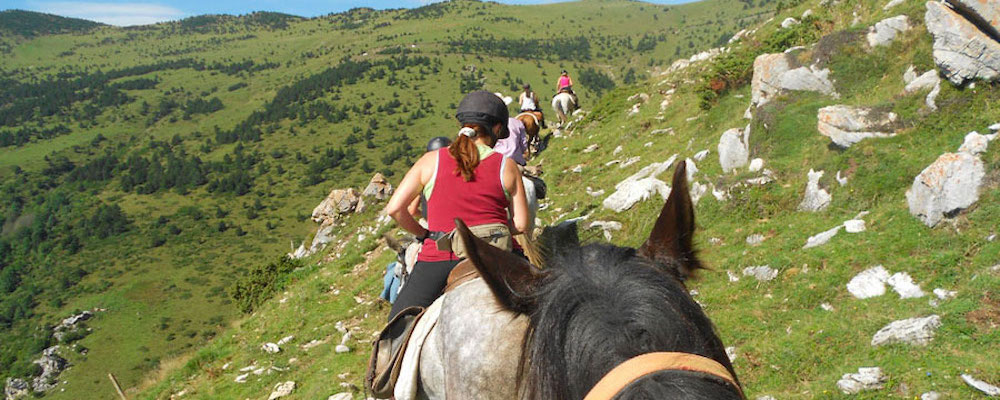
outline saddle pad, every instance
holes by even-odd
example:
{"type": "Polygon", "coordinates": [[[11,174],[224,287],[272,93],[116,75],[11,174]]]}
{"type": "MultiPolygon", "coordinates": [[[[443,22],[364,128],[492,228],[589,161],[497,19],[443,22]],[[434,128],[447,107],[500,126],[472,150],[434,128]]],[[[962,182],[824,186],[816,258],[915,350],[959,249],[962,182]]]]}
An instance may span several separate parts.
{"type": "Polygon", "coordinates": [[[446,295],[442,295],[428,307],[414,328],[411,337],[404,354],[398,377],[394,389],[394,399],[399,400],[412,400],[417,398],[417,391],[419,383],[419,359],[424,342],[431,331],[436,325],[446,295]]]}

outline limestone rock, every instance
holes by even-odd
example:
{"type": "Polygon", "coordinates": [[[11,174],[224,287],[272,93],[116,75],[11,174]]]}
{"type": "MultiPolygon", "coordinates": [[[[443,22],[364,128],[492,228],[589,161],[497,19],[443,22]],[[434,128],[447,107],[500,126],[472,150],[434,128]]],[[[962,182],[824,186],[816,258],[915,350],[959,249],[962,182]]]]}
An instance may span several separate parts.
{"type": "Polygon", "coordinates": [[[904,15],[897,16],[885,19],[877,23],[869,29],[867,36],[868,43],[871,47],[884,46],[889,44],[895,39],[897,35],[910,29],[908,18],[904,15]]]}
{"type": "Polygon", "coordinates": [[[832,197],[825,189],[821,189],[818,184],[819,179],[823,176],[824,171],[813,171],[811,168],[808,174],[808,181],[804,198],[798,207],[799,211],[817,212],[824,209],[830,205],[832,197]]]}
{"type": "Polygon", "coordinates": [[[708,185],[702,184],[698,182],[693,182],[690,186],[690,196],[693,204],[697,205],[700,200],[703,196],[708,190],[708,185]]]}
{"type": "Polygon", "coordinates": [[[783,91],[814,91],[837,98],[839,97],[834,88],[833,84],[829,79],[830,70],[813,67],[796,67],[794,57],[784,53],[759,55],[755,60],[753,75],[751,83],[751,106],[761,106],[783,91]]]}
{"type": "Polygon", "coordinates": [[[920,398],[920,400],[940,400],[941,398],[940,394],[934,391],[930,391],[932,392],[927,392],[922,394],[920,398]]]}
{"type": "Polygon", "coordinates": [[[889,278],[889,273],[881,264],[861,272],[855,276],[847,285],[848,290],[855,298],[862,299],[881,296],[885,293],[885,283],[889,278]]]}
{"type": "Polygon", "coordinates": [[[763,159],[759,158],[755,158],[750,161],[750,163],[748,169],[751,172],[756,172],[760,171],[763,167],[764,163],[763,159]]]}
{"type": "Polygon", "coordinates": [[[288,381],[276,384],[272,392],[268,398],[268,400],[273,400],[290,395],[296,387],[296,383],[293,381],[288,381]]]}
{"type": "Polygon", "coordinates": [[[684,160],[686,167],[686,173],[688,182],[692,182],[694,180],[694,176],[698,171],[696,163],[692,159],[688,158],[684,160]]]}
{"type": "Polygon", "coordinates": [[[340,354],[346,353],[350,352],[350,348],[346,345],[342,344],[338,344],[335,348],[335,353],[340,354]]]}
{"type": "Polygon", "coordinates": [[[870,368],[859,368],[857,373],[844,374],[841,379],[837,382],[837,387],[845,394],[850,395],[859,393],[863,391],[877,390],[883,388],[888,379],[884,374],[880,368],[876,367],[870,368]]]}
{"type": "Polygon", "coordinates": [[[335,394],[328,397],[327,400],[352,400],[353,398],[351,393],[349,392],[344,392],[336,394],[335,394]]]}
{"type": "Polygon", "coordinates": [[[371,179],[368,185],[362,193],[362,196],[367,197],[373,197],[377,200],[384,200],[389,198],[393,192],[393,188],[390,182],[380,173],[376,173],[371,179]]]}
{"type": "Polygon", "coordinates": [[[606,208],[616,212],[621,212],[629,209],[637,203],[645,200],[658,193],[665,200],[669,195],[670,189],[664,182],[652,177],[648,177],[639,180],[626,183],[623,185],[619,184],[617,191],[604,200],[602,204],[606,208]]]}
{"type": "Polygon", "coordinates": [[[903,75],[904,84],[908,85],[918,77],[914,66],[910,65],[903,75]]]}
{"type": "Polygon", "coordinates": [[[901,299],[918,298],[925,296],[925,294],[918,285],[914,284],[912,277],[908,274],[904,272],[894,273],[886,282],[899,294],[901,299]]]}
{"type": "Polygon", "coordinates": [[[638,93],[629,97],[628,100],[629,102],[633,102],[638,100],[639,102],[643,103],[647,102],[650,98],[650,95],[645,93],[638,93]]]}
{"type": "Polygon", "coordinates": [[[846,175],[842,176],[841,175],[841,171],[838,170],[835,177],[837,182],[840,186],[844,186],[848,183],[848,179],[846,175]]]}
{"type": "Polygon", "coordinates": [[[903,320],[895,321],[880,329],[873,337],[871,344],[873,346],[878,346],[895,343],[902,343],[919,346],[923,346],[929,343],[933,337],[935,332],[941,325],[941,319],[937,314],[926,317],[912,318],[903,320]]]}
{"type": "Polygon", "coordinates": [[[611,231],[620,231],[622,228],[622,223],[615,221],[592,221],[588,227],[601,229],[606,240],[611,241],[612,237],[611,231]]]}
{"type": "Polygon", "coordinates": [[[883,10],[888,10],[903,3],[906,0],[890,0],[883,8],[883,10]]]}
{"type": "Polygon", "coordinates": [[[748,245],[753,246],[758,246],[766,239],[764,235],[758,233],[756,234],[752,234],[748,236],[747,236],[745,240],[748,245]]]}
{"type": "Polygon", "coordinates": [[[985,172],[983,162],[977,157],[965,152],[943,154],[932,164],[923,170],[915,179],[911,187],[906,193],[910,213],[922,221],[926,226],[933,227],[946,217],[952,215],[976,202],[979,197],[979,191],[985,172]]]}
{"type": "Polygon", "coordinates": [[[719,157],[721,166],[724,172],[729,172],[735,169],[747,165],[749,154],[748,142],[743,139],[747,135],[743,129],[733,128],[724,132],[720,140],[718,147],[719,157]]]}
{"type": "Polygon", "coordinates": [[[635,182],[647,178],[654,178],[670,168],[676,160],[677,155],[675,154],[665,161],[658,163],[652,163],[641,169],[637,172],[617,184],[616,185],[616,190],[635,182]]]}
{"type": "Polygon", "coordinates": [[[930,70],[908,82],[904,89],[905,93],[912,93],[924,90],[932,89],[939,84],[941,80],[936,70],[930,70]]]}
{"type": "Polygon", "coordinates": [[[707,156],[709,154],[709,150],[706,149],[698,152],[692,157],[695,161],[699,162],[704,160],[707,156]]]}
{"type": "Polygon", "coordinates": [[[948,0],[948,4],[971,22],[975,24],[984,32],[988,35],[994,38],[1000,38],[1000,9],[995,2],[986,0],[948,0]]]}
{"type": "Polygon", "coordinates": [[[956,297],[958,292],[948,290],[941,288],[936,288],[931,292],[940,300],[945,300],[956,297]]]}
{"type": "Polygon", "coordinates": [[[789,17],[782,21],[781,26],[783,28],[787,28],[785,29],[792,27],[792,26],[800,24],[800,22],[794,18],[790,17],[789,17]]]}
{"type": "Polygon", "coordinates": [[[993,397],[1000,396],[1000,387],[995,386],[975,378],[970,375],[966,374],[962,374],[961,376],[964,382],[970,386],[984,393],[989,396],[993,397]]]}
{"type": "Polygon", "coordinates": [[[341,215],[348,214],[353,212],[361,199],[360,193],[351,187],[347,189],[334,189],[328,195],[312,212],[312,218],[314,222],[321,223],[334,220],[341,215]]]}
{"type": "Polygon", "coordinates": [[[843,225],[839,225],[839,226],[812,236],[807,239],[807,243],[804,245],[803,249],[807,249],[825,244],[840,231],[843,227],[843,225]]]}
{"type": "Polygon", "coordinates": [[[60,346],[56,345],[48,348],[44,350],[41,357],[32,362],[39,366],[42,370],[41,374],[34,378],[31,383],[32,389],[38,393],[47,391],[53,389],[56,385],[56,379],[63,370],[70,364],[58,354],[60,346]]]}
{"type": "Polygon", "coordinates": [[[844,222],[845,231],[849,233],[858,233],[862,232],[866,230],[866,224],[864,220],[860,219],[853,219],[844,222]]]}
{"type": "Polygon", "coordinates": [[[817,128],[822,135],[829,137],[838,146],[846,148],[866,138],[882,138],[895,136],[893,127],[897,120],[897,114],[890,112],[880,112],[870,108],[839,105],[820,108],[817,115],[818,123],[817,128]]]}
{"type": "Polygon", "coordinates": [[[982,135],[974,131],[967,134],[964,139],[962,146],[957,150],[960,152],[965,152],[973,155],[977,155],[986,152],[991,136],[982,135]]]}
{"type": "Polygon", "coordinates": [[[30,393],[30,388],[27,382],[22,379],[9,377],[7,378],[4,390],[4,398],[7,400],[13,400],[28,396],[30,393]]]}
{"type": "Polygon", "coordinates": [[[279,346],[281,346],[290,342],[296,337],[293,335],[288,335],[290,336],[286,336],[279,340],[276,344],[279,346]]]}
{"type": "Polygon", "coordinates": [[[925,104],[930,110],[935,111],[937,110],[936,99],[939,94],[941,90],[941,85],[939,81],[934,87],[928,94],[925,99],[925,104]]]}
{"type": "Polygon", "coordinates": [[[772,268],[767,265],[757,266],[748,267],[744,268],[742,272],[744,276],[749,276],[753,277],[759,281],[765,282],[772,280],[777,277],[778,271],[772,268]]]}
{"type": "MultiPolygon", "coordinates": [[[[973,79],[994,80],[1000,75],[1000,43],[978,28],[975,23],[967,19],[944,3],[929,0],[926,5],[925,23],[928,31],[934,36],[933,56],[937,65],[945,76],[955,85],[961,85],[973,79]]],[[[974,2],[958,0],[958,4],[969,4],[974,2]]],[[[989,8],[990,2],[984,2],[983,7],[989,8]]],[[[996,30],[996,25],[992,24],[992,30],[996,30]]]]}
{"type": "Polygon", "coordinates": [[[600,146],[596,144],[592,144],[583,150],[583,153],[590,153],[597,150],[600,146]]]}
{"type": "Polygon", "coordinates": [[[280,347],[275,343],[268,342],[261,345],[261,350],[265,352],[266,353],[272,354],[277,353],[281,351],[280,347]]]}

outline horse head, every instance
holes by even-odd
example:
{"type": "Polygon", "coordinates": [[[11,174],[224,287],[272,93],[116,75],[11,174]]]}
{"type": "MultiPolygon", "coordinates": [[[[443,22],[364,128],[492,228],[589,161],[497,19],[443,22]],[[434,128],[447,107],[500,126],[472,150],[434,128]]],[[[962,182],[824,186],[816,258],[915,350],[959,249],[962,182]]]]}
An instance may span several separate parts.
{"type": "MultiPolygon", "coordinates": [[[[692,238],[695,225],[693,207],[688,191],[685,164],[681,163],[675,171],[672,190],[647,240],[638,250],[606,244],[580,245],[574,225],[569,224],[547,229],[540,239],[549,249],[546,269],[539,270],[521,258],[493,247],[475,237],[461,221],[456,221],[458,235],[466,244],[469,257],[502,307],[529,316],[518,376],[521,390],[531,399],[582,399],[610,369],[636,356],[656,352],[677,352],[697,355],[717,362],[735,378],[735,373],[711,322],[688,293],[682,282],[701,266],[692,247],[692,238]]],[[[677,370],[664,370],[645,375],[619,392],[617,398],[740,399],[740,389],[711,374],[677,370]]]]}

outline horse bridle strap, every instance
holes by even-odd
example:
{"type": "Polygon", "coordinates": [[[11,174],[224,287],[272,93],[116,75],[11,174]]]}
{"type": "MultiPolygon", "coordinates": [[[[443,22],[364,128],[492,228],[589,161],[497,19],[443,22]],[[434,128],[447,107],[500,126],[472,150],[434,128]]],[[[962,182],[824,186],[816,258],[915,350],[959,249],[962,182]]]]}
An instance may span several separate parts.
{"type": "Polygon", "coordinates": [[[740,393],[741,397],[745,398],[741,389],[731,373],[721,364],[714,360],[694,354],[675,352],[654,352],[640,355],[630,359],[612,369],[589,391],[584,400],[610,400],[629,385],[643,377],[659,371],[675,370],[705,373],[719,378],[733,386],[740,393]]]}

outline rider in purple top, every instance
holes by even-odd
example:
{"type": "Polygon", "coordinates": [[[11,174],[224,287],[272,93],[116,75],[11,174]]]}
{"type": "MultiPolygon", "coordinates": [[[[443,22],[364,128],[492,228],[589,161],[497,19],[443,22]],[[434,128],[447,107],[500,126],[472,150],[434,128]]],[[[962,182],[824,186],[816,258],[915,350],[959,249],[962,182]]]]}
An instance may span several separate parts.
{"type": "Polygon", "coordinates": [[[507,138],[498,140],[494,147],[494,151],[498,152],[514,161],[518,164],[522,166],[526,165],[526,161],[524,155],[528,148],[527,137],[525,126],[521,121],[514,118],[508,118],[508,130],[510,134],[507,138]]]}

